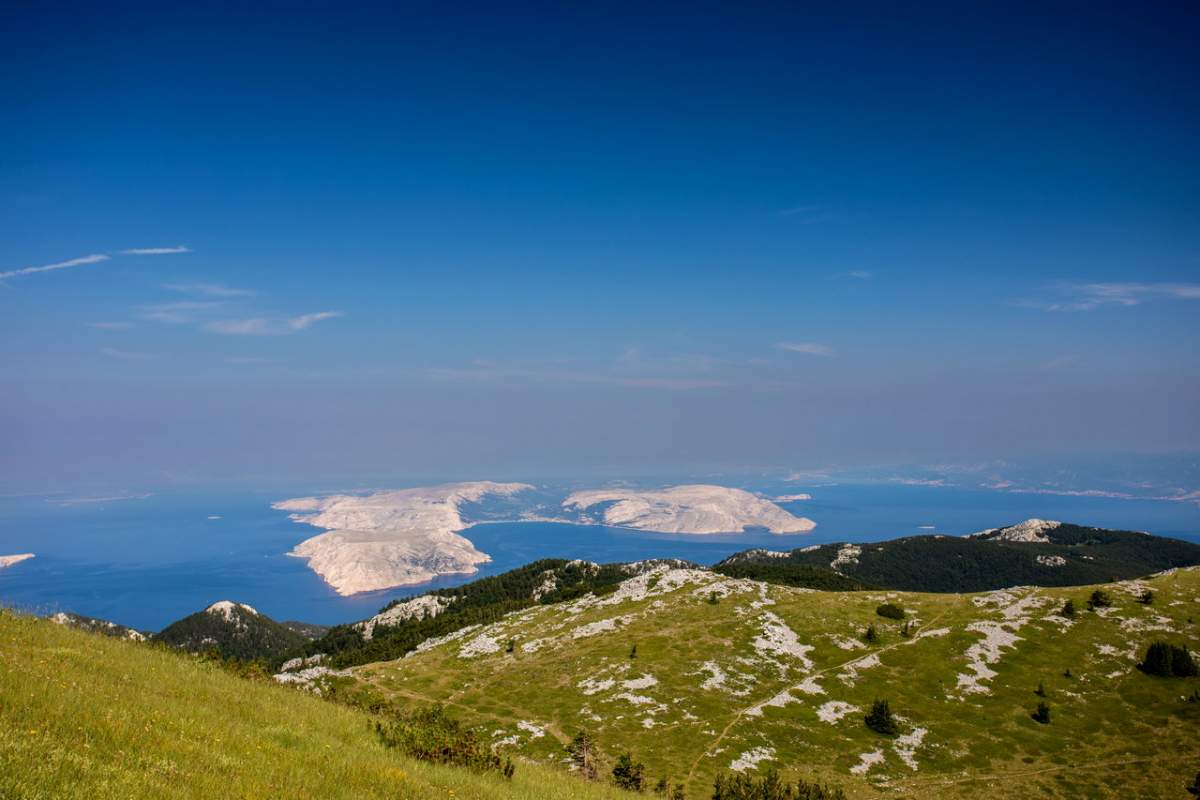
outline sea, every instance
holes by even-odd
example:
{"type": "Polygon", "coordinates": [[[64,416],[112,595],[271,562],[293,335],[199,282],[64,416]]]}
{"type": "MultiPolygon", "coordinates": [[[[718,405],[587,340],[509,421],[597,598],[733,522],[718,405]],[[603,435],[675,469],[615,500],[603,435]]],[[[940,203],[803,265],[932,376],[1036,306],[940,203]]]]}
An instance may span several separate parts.
{"type": "MultiPolygon", "coordinates": [[[[781,536],[762,532],[707,536],[655,534],[617,528],[542,522],[498,522],[476,525],[462,533],[493,560],[473,575],[450,576],[422,585],[345,597],[338,596],[299,559],[286,555],[298,542],[321,532],[269,507],[275,501],[312,492],[213,489],[161,490],[124,498],[71,498],[63,495],[0,497],[0,555],[31,552],[37,557],[0,571],[0,605],[41,614],[67,610],[153,632],[222,598],[246,603],[273,618],[329,625],[367,618],[390,601],[502,572],[541,558],[556,557],[608,562],[674,557],[708,565],[750,546],[786,549],[820,543],[874,541],[923,534],[957,535],[1037,517],[1102,527],[1138,530],[1200,542],[1200,507],[1196,503],[1014,493],[956,487],[845,483],[805,488],[813,499],[781,504],[792,513],[813,519],[818,525],[811,533],[781,536]]],[[[768,494],[797,492],[793,486],[762,486],[768,494]]]]}

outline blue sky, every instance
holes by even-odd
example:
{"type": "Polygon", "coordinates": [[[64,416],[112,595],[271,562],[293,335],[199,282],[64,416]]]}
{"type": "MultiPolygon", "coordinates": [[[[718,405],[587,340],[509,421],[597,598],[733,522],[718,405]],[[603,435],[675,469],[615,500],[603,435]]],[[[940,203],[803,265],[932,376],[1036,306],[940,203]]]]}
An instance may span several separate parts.
{"type": "Polygon", "coordinates": [[[370,474],[484,475],[853,464],[902,460],[1195,450],[1200,446],[1200,109],[1195,8],[948,6],[859,5],[838,11],[741,4],[575,8],[521,4],[172,10],[123,3],[10,8],[0,43],[0,438],[0,485],[39,486],[106,476],[128,482],[370,474]]]}

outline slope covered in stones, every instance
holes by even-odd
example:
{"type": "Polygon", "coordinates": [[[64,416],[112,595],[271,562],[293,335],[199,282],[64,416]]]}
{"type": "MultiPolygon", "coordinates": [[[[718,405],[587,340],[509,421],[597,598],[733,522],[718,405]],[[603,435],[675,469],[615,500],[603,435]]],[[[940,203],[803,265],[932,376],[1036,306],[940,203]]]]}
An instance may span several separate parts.
{"type": "Polygon", "coordinates": [[[1200,637],[1200,570],[1184,570],[1104,587],[1113,605],[1085,609],[1093,587],[1009,589],[969,595],[803,590],[664,565],[623,581],[613,592],[522,609],[489,624],[471,626],[423,643],[403,659],[357,667],[331,685],[338,692],[396,705],[442,702],[491,731],[496,748],[561,765],[564,743],[580,729],[595,735],[606,765],[627,749],[647,764],[648,775],[685,783],[688,797],[706,797],[719,771],[771,769],[841,785],[852,796],[977,797],[984,788],[1002,785],[1019,796],[1176,798],[1200,765],[1200,703],[1185,701],[1200,685],[1196,679],[1161,679],[1142,674],[1134,666],[1149,643],[1162,638],[1197,650],[1200,637]],[[896,736],[879,736],[862,723],[874,699],[887,699],[899,722],[896,736]],[[875,612],[886,601],[904,608],[905,620],[886,619],[875,612]],[[1051,722],[1042,725],[1031,718],[1039,700],[1050,705],[1051,722]],[[1068,598],[1079,608],[1073,619],[1059,613],[1068,598]],[[873,624],[877,641],[864,642],[864,632],[873,624]],[[1148,588],[1154,593],[1151,605],[1138,601],[1148,588]]]}

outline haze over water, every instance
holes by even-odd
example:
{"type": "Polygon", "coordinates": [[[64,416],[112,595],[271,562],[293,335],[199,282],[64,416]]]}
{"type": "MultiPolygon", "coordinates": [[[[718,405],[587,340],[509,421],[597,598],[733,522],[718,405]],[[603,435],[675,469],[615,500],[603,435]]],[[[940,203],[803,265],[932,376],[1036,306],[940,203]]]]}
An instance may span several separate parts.
{"type": "MultiPolygon", "coordinates": [[[[330,624],[365,618],[393,599],[511,569],[540,558],[559,557],[608,562],[672,556],[708,565],[749,546],[785,549],[834,541],[866,541],[940,532],[955,535],[1037,517],[1200,540],[1200,508],[1191,503],[1048,495],[1026,495],[953,487],[864,484],[841,484],[812,488],[813,500],[784,504],[792,513],[813,518],[819,526],[810,534],[784,536],[752,532],[736,535],[666,535],[600,526],[523,522],[479,524],[462,533],[493,560],[473,576],[450,576],[422,585],[340,598],[300,560],[285,553],[317,530],[288,520],[287,514],[270,508],[270,502],[305,492],[167,491],[139,499],[60,506],[62,498],[32,497],[0,499],[0,553],[35,551],[37,558],[0,572],[0,602],[45,612],[68,610],[152,631],[223,598],[245,602],[275,618],[330,624]]],[[[786,489],[777,483],[763,488],[786,489]]]]}

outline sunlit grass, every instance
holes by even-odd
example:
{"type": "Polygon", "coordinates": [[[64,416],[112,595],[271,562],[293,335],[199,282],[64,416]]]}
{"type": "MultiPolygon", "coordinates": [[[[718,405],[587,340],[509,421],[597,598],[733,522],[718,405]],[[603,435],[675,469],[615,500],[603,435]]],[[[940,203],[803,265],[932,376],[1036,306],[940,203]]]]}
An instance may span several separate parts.
{"type": "Polygon", "coordinates": [[[585,798],[628,797],[623,793],[584,782],[564,772],[540,765],[520,764],[511,783],[498,776],[413,762],[379,745],[366,714],[289,689],[237,678],[214,666],[174,653],[69,629],[41,620],[0,611],[0,796],[7,800],[81,798],[96,800],[140,798],[389,798],[585,798]]]}

